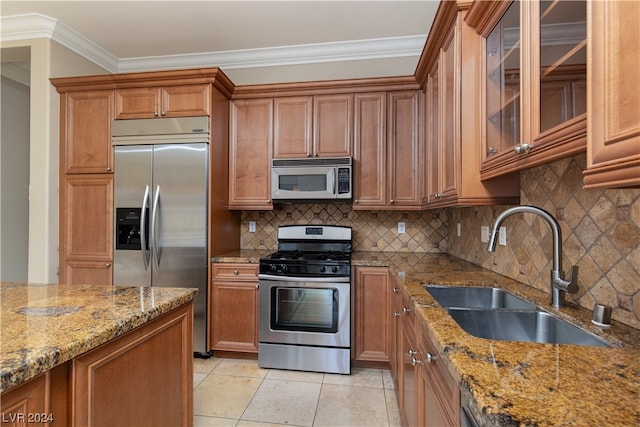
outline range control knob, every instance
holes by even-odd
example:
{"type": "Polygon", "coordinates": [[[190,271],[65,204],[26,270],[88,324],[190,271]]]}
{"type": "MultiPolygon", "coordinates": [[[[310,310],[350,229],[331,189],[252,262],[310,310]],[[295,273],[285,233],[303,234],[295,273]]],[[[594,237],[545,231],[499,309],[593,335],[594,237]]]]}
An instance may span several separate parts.
{"type": "Polygon", "coordinates": [[[287,272],[289,270],[288,266],[283,264],[282,266],[281,264],[281,271],[283,272],[287,272]]]}
{"type": "Polygon", "coordinates": [[[327,268],[326,266],[322,266],[320,270],[322,273],[326,272],[327,268]]]}
{"type": "Polygon", "coordinates": [[[277,270],[277,266],[274,264],[270,264],[269,269],[271,270],[269,271],[276,272],[277,270]]]}
{"type": "Polygon", "coordinates": [[[332,268],[332,272],[335,273],[338,271],[338,266],[333,266],[332,268]]]}

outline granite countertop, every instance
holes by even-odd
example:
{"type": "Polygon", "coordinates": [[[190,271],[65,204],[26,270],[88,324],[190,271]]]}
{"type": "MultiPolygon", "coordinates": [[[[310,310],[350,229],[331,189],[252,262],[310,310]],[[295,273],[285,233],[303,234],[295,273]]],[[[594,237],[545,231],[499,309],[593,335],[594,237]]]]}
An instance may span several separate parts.
{"type": "MultiPolygon", "coordinates": [[[[571,304],[558,310],[549,306],[549,293],[536,289],[449,255],[437,254],[370,252],[353,252],[351,265],[388,267],[396,281],[403,286],[409,295],[425,331],[443,356],[441,360],[461,388],[461,398],[481,425],[640,425],[640,331],[615,321],[610,329],[602,330],[591,323],[591,311],[571,304]],[[421,285],[428,284],[491,286],[502,288],[533,302],[542,308],[605,339],[614,345],[610,348],[501,341],[474,337],[465,332],[430,295],[421,285]]],[[[258,262],[261,251],[239,251],[225,256],[216,257],[214,262],[258,262]]]]}
{"type": "Polygon", "coordinates": [[[197,289],[148,287],[116,287],[77,285],[56,285],[13,283],[0,283],[0,391],[4,391],[130,331],[192,300],[197,293],[197,289]]]}

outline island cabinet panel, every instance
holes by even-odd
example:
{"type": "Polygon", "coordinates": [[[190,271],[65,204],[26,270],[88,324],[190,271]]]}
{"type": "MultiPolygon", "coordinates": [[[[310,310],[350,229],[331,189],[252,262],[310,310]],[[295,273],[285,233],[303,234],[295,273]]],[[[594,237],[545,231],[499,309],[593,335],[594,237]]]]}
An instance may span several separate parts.
{"type": "Polygon", "coordinates": [[[389,312],[391,308],[389,300],[391,296],[388,289],[389,283],[389,273],[387,268],[375,267],[356,267],[355,274],[355,324],[354,357],[355,361],[389,362],[391,342],[390,330],[391,325],[389,312]]]}
{"type": "Polygon", "coordinates": [[[110,173],[113,169],[113,151],[111,143],[111,127],[113,118],[114,90],[92,90],[90,91],[67,92],[61,95],[61,153],[62,162],[61,171],[68,174],[87,173],[110,173]]]}
{"type": "Polygon", "coordinates": [[[611,1],[605,2],[591,1],[587,4],[589,8],[588,33],[588,47],[591,59],[588,64],[588,92],[590,93],[587,126],[587,169],[584,173],[585,188],[597,188],[640,187],[640,101],[638,95],[638,81],[640,77],[640,3],[636,1],[611,1]]]}
{"type": "Polygon", "coordinates": [[[270,163],[272,155],[273,127],[274,101],[269,98],[234,100],[230,102],[229,169],[229,209],[262,210],[269,210],[274,208],[271,202],[271,172],[270,163]]]}
{"type": "Polygon", "coordinates": [[[193,426],[193,336],[192,332],[193,306],[191,302],[73,360],[72,365],[72,409],[71,426],[157,426],[162,425],[193,426]]]}
{"type": "Polygon", "coordinates": [[[212,288],[210,295],[211,327],[211,346],[213,350],[252,353],[258,353],[258,314],[259,310],[258,301],[258,264],[214,264],[212,288]]]}
{"type": "Polygon", "coordinates": [[[60,242],[61,265],[60,276],[60,283],[112,284],[113,240],[113,174],[89,174],[87,175],[67,175],[61,187],[60,196],[62,202],[60,220],[61,237],[60,242]]]}
{"type": "Polygon", "coordinates": [[[29,425],[43,426],[48,425],[64,425],[57,422],[56,417],[51,411],[49,403],[49,373],[45,373],[5,392],[0,395],[1,410],[0,417],[1,426],[13,427],[17,427],[29,425]]]}
{"type": "Polygon", "coordinates": [[[211,110],[211,86],[207,84],[199,85],[184,85],[157,87],[123,88],[115,90],[115,119],[130,119],[164,117],[175,117],[208,116],[211,110]]]}

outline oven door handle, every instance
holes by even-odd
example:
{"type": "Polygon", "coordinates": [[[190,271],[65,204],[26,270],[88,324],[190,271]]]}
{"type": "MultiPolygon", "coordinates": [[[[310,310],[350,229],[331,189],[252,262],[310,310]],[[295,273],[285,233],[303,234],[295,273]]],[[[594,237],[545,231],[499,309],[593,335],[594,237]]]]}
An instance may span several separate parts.
{"type": "Polygon", "coordinates": [[[350,277],[337,277],[333,276],[329,277],[297,277],[283,276],[264,274],[259,274],[258,277],[261,280],[266,280],[286,282],[304,282],[327,283],[350,283],[350,277]]]}

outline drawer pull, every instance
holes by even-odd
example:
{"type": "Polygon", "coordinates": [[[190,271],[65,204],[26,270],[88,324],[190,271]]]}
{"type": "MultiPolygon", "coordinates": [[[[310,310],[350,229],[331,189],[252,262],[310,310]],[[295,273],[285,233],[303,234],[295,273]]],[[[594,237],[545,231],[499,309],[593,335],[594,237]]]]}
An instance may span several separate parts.
{"type": "Polygon", "coordinates": [[[397,312],[394,312],[393,315],[396,319],[397,318],[401,316],[401,314],[397,312]]]}
{"type": "Polygon", "coordinates": [[[396,294],[400,293],[399,292],[398,288],[393,287],[395,288],[393,288],[393,293],[396,294]]]}
{"type": "Polygon", "coordinates": [[[413,358],[412,356],[411,361],[412,366],[414,366],[418,364],[420,364],[423,362],[419,360],[414,357],[413,358]]]}
{"type": "Polygon", "coordinates": [[[239,274],[238,270],[234,270],[233,273],[233,274],[237,276],[239,274]]]}
{"type": "Polygon", "coordinates": [[[425,359],[428,363],[432,364],[433,363],[437,360],[437,356],[434,355],[429,352],[426,353],[426,357],[425,359]]]}
{"type": "Polygon", "coordinates": [[[411,310],[409,308],[405,307],[403,307],[403,314],[407,315],[411,310]]]}
{"type": "Polygon", "coordinates": [[[416,351],[412,349],[408,349],[408,352],[407,352],[410,357],[412,357],[416,355],[417,355],[417,351],[416,351]]]}

